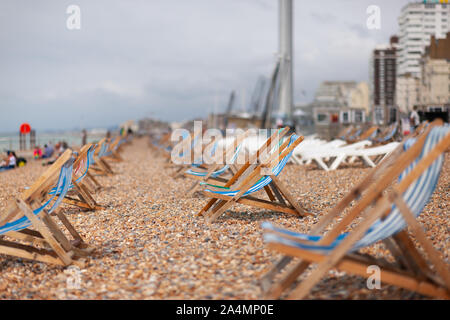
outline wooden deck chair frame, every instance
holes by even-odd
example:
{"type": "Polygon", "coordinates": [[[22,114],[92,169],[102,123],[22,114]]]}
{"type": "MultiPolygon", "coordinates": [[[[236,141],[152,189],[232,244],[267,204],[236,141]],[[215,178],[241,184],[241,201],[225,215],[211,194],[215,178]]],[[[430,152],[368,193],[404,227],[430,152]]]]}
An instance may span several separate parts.
{"type": "MultiPolygon", "coordinates": [[[[78,198],[78,199],[68,195],[62,200],[64,203],[76,206],[86,210],[94,210],[103,209],[103,207],[96,202],[89,189],[84,182],[84,179],[78,180],[76,175],[74,174],[72,178],[73,190],[78,198]]],[[[87,144],[81,148],[79,153],[74,162],[74,168],[77,168],[83,161],[87,161],[88,152],[93,145],[91,144],[87,144]]],[[[88,175],[89,171],[85,174],[88,175]]],[[[96,179],[93,176],[92,179],[96,179]]]]}
{"type": "MultiPolygon", "coordinates": [[[[250,130],[248,130],[243,133],[236,136],[234,142],[228,146],[224,148],[222,154],[217,154],[215,158],[215,163],[208,166],[203,167],[206,172],[206,176],[196,176],[185,173],[184,175],[188,178],[197,180],[193,184],[189,189],[187,195],[190,196],[194,194],[198,189],[202,182],[218,183],[218,184],[227,182],[224,177],[213,177],[214,172],[225,165],[220,162],[224,159],[228,160],[231,156],[232,157],[236,149],[250,134],[250,130]]],[[[230,165],[228,169],[233,176],[238,170],[234,165],[230,165]]]]}
{"type": "Polygon", "coordinates": [[[94,157],[95,164],[91,166],[92,171],[99,175],[103,176],[108,175],[112,175],[115,173],[114,172],[109,164],[104,159],[104,157],[100,157],[99,154],[104,144],[108,143],[110,139],[104,138],[99,141],[99,142],[95,152],[94,157]]]}
{"type": "Polygon", "coordinates": [[[345,127],[341,129],[337,136],[337,139],[344,139],[350,136],[350,132],[351,134],[354,130],[354,127],[352,126],[348,126],[350,127],[345,127]]]}
{"type": "Polygon", "coordinates": [[[173,147],[170,140],[171,135],[171,131],[169,131],[161,136],[158,140],[155,139],[149,144],[152,149],[157,155],[158,156],[164,156],[164,155],[169,152],[165,149],[167,148],[171,148],[173,147]]]}
{"type": "Polygon", "coordinates": [[[428,121],[424,121],[419,124],[419,125],[412,134],[412,136],[416,136],[423,132],[423,131],[427,126],[429,124],[428,121]]]}
{"type": "Polygon", "coordinates": [[[271,170],[270,166],[273,165],[273,161],[278,158],[278,161],[288,155],[304,138],[300,137],[287,148],[290,141],[290,137],[280,146],[278,151],[273,153],[262,163],[258,164],[256,160],[270,147],[274,144],[278,143],[281,138],[291,130],[287,127],[280,132],[275,133],[262,145],[258,151],[254,153],[231,179],[226,183],[224,187],[232,187],[236,190],[241,190],[234,196],[228,196],[206,191],[203,192],[205,196],[212,199],[199,211],[198,215],[206,218],[208,222],[212,222],[233,205],[237,203],[243,204],[285,213],[293,214],[299,216],[312,215],[304,210],[295,200],[285,186],[277,176],[271,174],[272,182],[264,188],[270,200],[270,201],[257,198],[253,196],[243,196],[261,177],[265,176],[264,169],[271,170]]]}
{"type": "MultiPolygon", "coordinates": [[[[310,234],[319,235],[329,226],[353,200],[360,199],[357,203],[350,208],[349,212],[328,231],[318,244],[328,245],[362,214],[363,219],[328,256],[275,243],[270,243],[268,247],[286,255],[263,277],[261,283],[265,291],[265,298],[277,299],[298,279],[313,262],[318,266],[288,295],[287,299],[303,299],[314,286],[330,269],[334,268],[368,278],[367,267],[375,264],[381,268],[381,281],[393,285],[405,288],[422,294],[446,299],[450,298],[450,274],[449,270],[429,241],[419,223],[415,218],[401,196],[406,189],[417,179],[450,144],[450,134],[440,141],[431,152],[424,156],[411,172],[390,190],[386,193],[383,193],[392,183],[420,154],[426,138],[431,129],[431,125],[407,151],[403,151],[404,142],[387,158],[375,168],[355,187],[326,215],[314,227],[310,234]],[[424,258],[415,246],[405,228],[385,242],[397,261],[396,263],[388,263],[382,259],[376,259],[357,253],[347,254],[348,250],[356,243],[376,220],[390,213],[390,208],[394,204],[398,207],[412,233],[423,248],[430,261],[435,267],[440,279],[434,275],[424,258]],[[295,258],[301,259],[294,262],[294,266],[288,269],[279,281],[271,285],[273,278],[282,271],[295,258]],[[368,207],[374,203],[372,208],[368,207]],[[367,209],[367,213],[362,212],[367,209]]],[[[433,126],[441,124],[441,121],[435,121],[433,126]]]]}
{"type": "Polygon", "coordinates": [[[110,152],[112,154],[103,157],[104,160],[116,162],[122,162],[123,160],[119,152],[118,145],[120,142],[122,138],[119,134],[118,136],[115,137],[114,141],[110,143],[108,148],[107,152],[110,152]]]}
{"type": "MultiPolygon", "coordinates": [[[[183,146],[188,144],[189,146],[189,153],[191,161],[194,161],[196,147],[198,147],[199,146],[193,145],[194,141],[202,136],[202,132],[196,133],[192,132],[189,136],[189,139],[185,139],[185,140],[181,142],[183,146]]],[[[170,160],[171,154],[169,154],[169,163],[167,167],[173,169],[175,169],[173,173],[171,174],[172,178],[176,179],[177,178],[183,176],[183,172],[188,169],[191,165],[192,164],[176,164],[174,163],[170,160]]],[[[201,152],[204,152],[203,151],[206,146],[202,144],[201,148],[202,148],[201,152]]]]}
{"type": "Polygon", "coordinates": [[[21,217],[25,216],[30,220],[32,228],[29,228],[18,231],[10,231],[0,236],[0,253],[21,258],[60,265],[68,265],[73,264],[83,267],[85,262],[85,257],[92,253],[94,249],[85,243],[80,235],[64,214],[57,207],[50,215],[45,208],[37,216],[33,212],[33,208],[38,208],[45,198],[49,191],[54,185],[58,178],[58,174],[65,163],[71,159],[72,155],[72,150],[66,150],[40,177],[30,188],[26,190],[8,206],[6,210],[0,216],[0,225],[2,226],[9,222],[21,217]],[[73,239],[71,241],[54,220],[54,217],[58,218],[67,231],[73,239]]]}
{"type": "Polygon", "coordinates": [[[378,130],[378,126],[373,126],[371,127],[365,131],[360,135],[354,139],[346,139],[346,142],[349,144],[365,140],[372,136],[373,133],[378,130]]]}
{"type": "Polygon", "coordinates": [[[395,137],[397,134],[392,135],[391,139],[386,139],[387,136],[391,134],[394,129],[395,129],[398,134],[399,127],[398,123],[394,123],[383,129],[379,136],[378,134],[378,138],[372,139],[372,147],[388,144],[389,143],[395,141],[395,137]]]}

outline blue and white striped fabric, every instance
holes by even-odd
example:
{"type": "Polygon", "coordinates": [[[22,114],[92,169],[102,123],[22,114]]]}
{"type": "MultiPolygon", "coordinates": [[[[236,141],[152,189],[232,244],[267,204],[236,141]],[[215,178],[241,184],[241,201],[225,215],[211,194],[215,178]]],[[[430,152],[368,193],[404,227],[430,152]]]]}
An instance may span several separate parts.
{"type": "Polygon", "coordinates": [[[378,128],[377,130],[373,130],[375,131],[368,137],[368,140],[372,140],[376,138],[374,137],[376,137],[378,133],[378,128]]]}
{"type": "MultiPolygon", "coordinates": [[[[201,155],[199,158],[195,159],[192,165],[192,166],[197,167],[199,167],[202,163],[203,165],[203,158],[201,155]]],[[[211,149],[210,156],[211,157],[213,157],[217,149],[218,143],[217,141],[216,141],[211,149]]]]}
{"type": "Polygon", "coordinates": [[[357,138],[361,134],[362,130],[360,129],[358,129],[356,133],[347,139],[352,140],[353,140],[357,138]]]}
{"type": "MultiPolygon", "coordinates": [[[[81,176],[76,179],[76,182],[79,183],[86,175],[87,174],[91,163],[94,164],[95,162],[93,157],[95,152],[95,146],[91,146],[88,151],[87,154],[87,161],[85,170],[81,176]]],[[[49,194],[53,195],[55,194],[59,194],[60,191],[56,191],[59,189],[56,187],[52,189],[51,189],[49,193],[49,194]]],[[[69,190],[73,189],[74,186],[72,183],[70,183],[68,191],[69,190]]]]}
{"type": "MultiPolygon", "coordinates": [[[[189,149],[187,150],[183,150],[186,148],[183,148],[180,152],[178,156],[181,158],[183,158],[187,153],[191,152],[191,151],[196,145],[199,139],[199,138],[197,135],[192,142],[191,140],[191,144],[189,149]]],[[[191,135],[186,131],[185,133],[183,130],[182,137],[182,142],[187,139],[191,135]]]]}
{"type": "MultiPolygon", "coordinates": [[[[111,155],[113,153],[112,150],[109,150],[109,152],[106,148],[102,156],[106,156],[106,157],[111,155]]],[[[110,142],[110,144],[113,144],[117,138],[115,136],[110,142]]],[[[115,148],[114,151],[117,147],[117,144],[115,148]]]]}
{"type": "Polygon", "coordinates": [[[395,125],[393,129],[392,129],[390,133],[383,138],[382,137],[381,142],[385,142],[393,138],[397,131],[397,125],[395,125]]]}
{"type": "MultiPolygon", "coordinates": [[[[258,191],[269,184],[272,180],[270,176],[265,175],[246,192],[245,191],[244,196],[245,196],[258,191]]],[[[282,159],[272,170],[272,175],[278,176],[283,169],[287,163],[291,156],[293,151],[292,151],[282,159]]],[[[228,196],[233,196],[240,192],[240,190],[230,190],[222,191],[209,189],[205,189],[205,191],[213,193],[220,194],[228,196]]],[[[296,135],[292,135],[288,144],[287,148],[299,137],[296,135]]]]}
{"type": "Polygon", "coordinates": [[[98,158],[100,158],[104,157],[107,151],[109,144],[105,142],[102,145],[102,146],[98,154],[98,158]]]}
{"type": "Polygon", "coordinates": [[[373,139],[374,141],[379,142],[385,142],[393,138],[397,131],[397,123],[395,123],[392,128],[390,132],[385,136],[378,139],[373,139]]]}
{"type": "Polygon", "coordinates": [[[351,127],[349,127],[348,130],[345,131],[344,135],[340,137],[341,140],[345,140],[347,135],[351,133],[349,132],[351,132],[353,128],[351,127]]]}
{"type": "MultiPolygon", "coordinates": [[[[419,215],[427,203],[435,189],[438,181],[444,158],[442,153],[403,194],[403,198],[406,203],[416,218],[419,215]]],[[[335,239],[331,244],[326,246],[313,244],[321,240],[322,236],[312,236],[305,234],[298,233],[278,228],[268,222],[264,222],[261,226],[268,231],[273,231],[277,233],[265,233],[264,238],[265,242],[279,243],[298,248],[313,251],[324,254],[329,254],[348,234],[344,233],[335,239]],[[311,241],[313,243],[305,244],[281,236],[283,234],[301,240],[311,241]]],[[[399,232],[405,228],[406,224],[401,213],[396,206],[392,206],[391,213],[383,220],[380,219],[375,222],[366,233],[353,247],[350,251],[355,251],[389,237],[399,232]]],[[[399,176],[400,181],[411,172],[420,160],[430,152],[434,146],[450,132],[450,126],[433,127],[426,140],[422,152],[404,172],[399,176]]],[[[405,149],[408,149],[415,141],[415,139],[409,139],[405,144],[405,149]]]]}
{"type": "MultiPolygon", "coordinates": [[[[55,190],[59,190],[57,191],[58,197],[51,207],[48,211],[50,213],[59,206],[66,194],[69,189],[72,177],[73,163],[73,158],[65,163],[61,169],[57,184],[55,190]]],[[[0,235],[4,234],[11,231],[19,231],[27,228],[31,226],[31,222],[26,216],[22,216],[22,217],[14,221],[7,223],[0,227],[0,235]]],[[[42,206],[32,211],[36,216],[45,208],[49,205],[56,195],[53,195],[50,199],[45,202],[42,206]]]]}
{"type": "MultiPolygon", "coordinates": [[[[221,175],[228,170],[229,166],[229,164],[226,164],[226,165],[219,169],[215,171],[211,174],[211,177],[216,177],[221,175]]],[[[206,176],[207,174],[207,172],[203,171],[201,172],[190,169],[185,172],[188,174],[190,174],[196,176],[206,176]]],[[[230,160],[231,165],[233,163],[234,163],[241,149],[242,145],[241,144],[236,147],[235,152],[230,160]]]]}

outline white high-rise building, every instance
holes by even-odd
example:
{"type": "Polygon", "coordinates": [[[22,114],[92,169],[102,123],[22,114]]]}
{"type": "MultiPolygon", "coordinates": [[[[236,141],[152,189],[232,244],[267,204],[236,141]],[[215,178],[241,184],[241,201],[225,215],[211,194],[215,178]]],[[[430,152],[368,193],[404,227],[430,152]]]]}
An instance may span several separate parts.
{"type": "Polygon", "coordinates": [[[450,3],[435,3],[435,1],[430,0],[418,2],[410,3],[404,6],[398,20],[399,24],[399,43],[397,61],[397,74],[402,75],[409,74],[420,79],[421,73],[420,60],[426,46],[429,45],[431,36],[434,35],[437,39],[441,39],[445,38],[447,32],[450,31],[450,3]]]}

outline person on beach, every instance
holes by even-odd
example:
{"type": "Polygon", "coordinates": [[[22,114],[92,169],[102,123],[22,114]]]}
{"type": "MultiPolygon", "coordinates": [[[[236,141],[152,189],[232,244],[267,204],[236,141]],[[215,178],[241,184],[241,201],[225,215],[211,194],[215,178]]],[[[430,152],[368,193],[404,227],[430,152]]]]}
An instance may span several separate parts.
{"type": "Polygon", "coordinates": [[[7,156],[8,157],[4,158],[4,165],[0,167],[1,171],[5,170],[12,169],[16,167],[16,158],[15,153],[11,151],[7,151],[7,156]]]}
{"type": "Polygon", "coordinates": [[[42,149],[38,146],[34,149],[33,154],[34,159],[38,159],[42,158],[42,149]]]}
{"type": "Polygon", "coordinates": [[[82,146],[86,145],[87,143],[87,132],[84,128],[82,131],[82,146]]]}
{"type": "Polygon", "coordinates": [[[64,151],[68,149],[68,145],[67,142],[63,141],[64,142],[59,142],[55,144],[55,147],[53,152],[53,157],[51,157],[49,161],[45,162],[42,163],[42,166],[45,166],[53,164],[64,152],[64,151]]]}
{"type": "Polygon", "coordinates": [[[419,115],[417,111],[417,106],[415,106],[414,105],[413,110],[410,115],[410,120],[411,126],[415,132],[416,128],[420,125],[420,119],[419,115]]]}
{"type": "Polygon", "coordinates": [[[51,155],[52,157],[54,151],[52,146],[49,144],[50,145],[45,144],[44,147],[44,153],[42,157],[43,159],[48,158],[46,159],[51,158],[51,155]]]}

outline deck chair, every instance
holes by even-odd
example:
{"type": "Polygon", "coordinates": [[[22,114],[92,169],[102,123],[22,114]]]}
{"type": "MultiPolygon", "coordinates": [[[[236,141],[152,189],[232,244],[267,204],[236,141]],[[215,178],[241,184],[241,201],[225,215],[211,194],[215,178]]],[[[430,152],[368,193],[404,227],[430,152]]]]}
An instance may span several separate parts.
{"type": "Polygon", "coordinates": [[[121,136],[116,136],[116,137],[112,139],[107,151],[104,153],[103,158],[104,160],[118,162],[122,162],[123,160],[119,153],[119,147],[124,141],[121,136]]]}
{"type": "Polygon", "coordinates": [[[313,263],[317,266],[294,289],[289,291],[288,299],[303,299],[314,286],[330,269],[334,268],[368,278],[367,267],[375,264],[381,268],[381,281],[426,295],[441,298],[450,299],[450,275],[449,268],[441,259],[416,219],[425,206],[436,187],[443,161],[443,153],[450,145],[450,127],[436,125],[443,122],[436,122],[433,126],[427,129],[421,136],[414,140],[408,139],[400,145],[397,151],[375,168],[355,187],[326,215],[315,226],[309,234],[302,234],[280,228],[266,222],[261,225],[265,231],[264,239],[269,248],[285,254],[263,278],[261,282],[267,298],[279,298],[313,263]],[[381,240],[397,261],[392,263],[359,253],[359,249],[369,246],[381,240]],[[428,261],[416,247],[407,231],[407,226],[423,249],[428,261]],[[353,200],[357,200],[343,218],[341,214],[353,200]],[[271,281],[285,269],[287,269],[279,281],[271,281]],[[400,181],[392,187],[391,184],[398,176],[400,181]],[[435,267],[434,273],[429,265],[429,261],[435,267]],[[343,233],[351,226],[351,231],[343,233]],[[333,224],[336,218],[340,219],[333,224]],[[320,235],[328,229],[327,233],[320,235]]]}
{"type": "Polygon", "coordinates": [[[338,139],[345,140],[349,137],[351,136],[351,135],[355,130],[356,129],[352,126],[347,127],[349,128],[343,128],[338,134],[338,139]]]}
{"type": "Polygon", "coordinates": [[[357,140],[357,138],[361,135],[362,131],[362,129],[360,128],[355,128],[346,138],[345,140],[347,141],[348,140],[350,141],[357,140]]]}
{"type": "Polygon", "coordinates": [[[70,187],[74,160],[71,150],[66,150],[45,172],[30,188],[26,190],[16,199],[0,215],[0,253],[22,258],[61,265],[75,264],[80,266],[84,266],[84,258],[94,250],[86,244],[70,222],[60,210],[60,205],[70,187]],[[50,199],[45,198],[53,185],[57,191],[50,199]],[[58,218],[65,228],[66,232],[54,221],[54,217],[58,218]],[[72,240],[67,237],[67,233],[71,234],[72,240]]]}
{"type": "Polygon", "coordinates": [[[223,178],[219,178],[228,171],[232,174],[236,174],[237,169],[233,166],[241,150],[243,141],[247,138],[251,131],[247,130],[247,131],[235,137],[232,143],[223,146],[223,151],[220,155],[218,152],[215,156],[215,163],[208,166],[200,167],[202,166],[192,167],[184,173],[186,177],[191,178],[196,180],[188,191],[188,195],[194,194],[200,186],[202,182],[217,183],[224,182],[223,178]],[[220,163],[225,159],[225,165],[220,163]]]}
{"type": "MultiPolygon", "coordinates": [[[[211,223],[234,204],[238,203],[295,215],[299,216],[312,215],[304,210],[295,200],[287,189],[278,177],[289,159],[293,150],[303,139],[303,137],[299,137],[294,134],[283,142],[280,147],[269,155],[267,159],[260,163],[255,163],[253,159],[258,159],[260,155],[270,147],[272,143],[278,143],[279,137],[278,132],[270,137],[264,145],[251,157],[246,162],[232,178],[223,186],[206,185],[207,187],[204,191],[204,195],[212,199],[199,211],[198,215],[203,216],[211,223]],[[252,196],[252,194],[262,189],[268,194],[269,201],[252,196]]],[[[285,135],[289,130],[289,128],[285,128],[280,135],[285,135]]]]}
{"type": "Polygon", "coordinates": [[[356,134],[346,140],[348,144],[350,144],[361,141],[365,140],[369,140],[374,139],[378,132],[378,126],[373,126],[361,134],[356,134]]]}
{"type": "Polygon", "coordinates": [[[164,151],[166,153],[171,151],[173,147],[170,142],[171,132],[168,132],[164,134],[159,134],[155,136],[157,137],[151,138],[149,145],[152,149],[153,151],[159,155],[163,155],[162,154],[164,151]]]}
{"type": "MultiPolygon", "coordinates": [[[[181,152],[177,155],[181,158],[183,158],[188,155],[192,164],[196,162],[194,158],[195,156],[195,152],[196,148],[200,147],[200,153],[203,153],[203,149],[207,146],[203,145],[200,146],[199,140],[200,142],[202,134],[201,132],[199,133],[192,133],[188,135],[182,136],[181,146],[183,147],[181,152]],[[187,147],[187,150],[184,148],[187,147]]],[[[188,164],[177,164],[173,163],[171,159],[169,159],[169,163],[166,167],[170,168],[175,169],[171,176],[175,179],[181,176],[183,176],[183,172],[188,169],[192,165],[188,164]]],[[[171,157],[172,153],[168,156],[171,157]]]]}
{"type": "Polygon", "coordinates": [[[394,141],[394,139],[398,129],[398,123],[393,123],[388,127],[380,134],[378,138],[377,137],[370,139],[372,141],[373,145],[374,146],[382,144],[385,144],[394,141]]]}
{"type": "Polygon", "coordinates": [[[93,156],[94,163],[91,166],[91,170],[97,175],[105,176],[106,175],[113,175],[114,173],[111,166],[107,163],[104,158],[109,149],[109,143],[110,145],[109,139],[103,138],[103,139],[99,141],[98,145],[95,152],[93,156]]]}
{"type": "MultiPolygon", "coordinates": [[[[83,209],[91,210],[104,209],[95,200],[91,193],[92,193],[86,185],[85,180],[88,176],[89,170],[94,160],[93,161],[96,145],[88,144],[81,148],[80,152],[76,156],[73,167],[74,167],[71,183],[69,187],[69,191],[63,199],[62,202],[79,207],[83,209]],[[70,193],[75,194],[79,199],[74,198],[70,193]]],[[[52,195],[57,191],[53,188],[49,194],[52,195]]],[[[96,181],[94,177],[90,177],[95,181],[96,181]]]]}
{"type": "Polygon", "coordinates": [[[429,122],[428,121],[425,121],[421,122],[419,126],[415,129],[412,135],[415,136],[419,135],[429,124],[429,122]]]}

